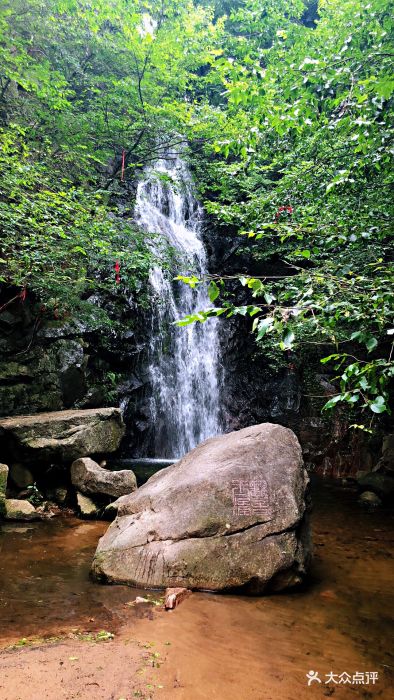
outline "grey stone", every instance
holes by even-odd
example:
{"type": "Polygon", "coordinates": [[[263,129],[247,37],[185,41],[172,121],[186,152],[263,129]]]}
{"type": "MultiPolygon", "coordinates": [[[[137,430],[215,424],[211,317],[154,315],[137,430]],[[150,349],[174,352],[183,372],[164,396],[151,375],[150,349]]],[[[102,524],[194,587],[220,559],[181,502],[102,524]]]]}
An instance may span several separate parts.
{"type": "Polygon", "coordinates": [[[98,509],[95,503],[87,496],[77,492],[77,503],[79,511],[81,516],[87,518],[92,518],[98,516],[98,509]]]}
{"type": "Polygon", "coordinates": [[[118,448],[125,429],[119,408],[97,408],[94,409],[58,411],[25,416],[11,417],[0,419],[0,437],[6,450],[17,460],[39,463],[68,463],[87,454],[106,453],[114,452],[118,448]]]}
{"type": "Polygon", "coordinates": [[[68,491],[67,488],[63,487],[59,487],[54,490],[54,500],[57,504],[64,505],[67,500],[68,495],[68,491]]]}
{"type": "Polygon", "coordinates": [[[5,509],[6,493],[8,474],[9,470],[7,464],[0,464],[0,516],[5,516],[5,509]]]}
{"type": "Polygon", "coordinates": [[[80,491],[85,494],[101,494],[111,496],[117,498],[132,493],[137,487],[136,478],[132,470],[110,471],[101,467],[90,458],[81,458],[73,462],[71,469],[71,480],[73,485],[80,491]]]}
{"type": "Polygon", "coordinates": [[[394,494],[394,473],[375,472],[371,472],[357,479],[357,481],[359,486],[362,491],[370,491],[375,493],[384,501],[392,501],[394,494]]]}
{"type": "Polygon", "coordinates": [[[113,506],[118,508],[118,515],[100,541],[94,558],[92,573],[97,579],[136,586],[161,588],[174,587],[219,591],[242,587],[244,591],[254,594],[283,589],[304,579],[311,553],[311,549],[305,496],[308,480],[303,464],[300,446],[294,432],[281,426],[266,423],[207,440],[176,463],[155,474],[136,493],[118,499],[113,506]]]}
{"type": "MultiPolygon", "coordinates": [[[[81,400],[86,391],[85,368],[87,359],[84,355],[81,339],[60,339],[52,342],[48,345],[33,347],[29,353],[23,355],[23,363],[13,362],[9,364],[9,357],[3,358],[0,353],[0,415],[24,415],[44,411],[57,411],[71,406],[75,402],[81,400]]],[[[25,338],[31,335],[33,329],[25,326],[22,335],[24,348],[25,338]]],[[[12,339],[8,338],[8,355],[11,349],[17,351],[20,346],[13,347],[12,339]]]]}
{"type": "Polygon", "coordinates": [[[382,500],[373,492],[369,491],[365,491],[360,495],[358,500],[360,504],[370,508],[378,507],[382,505],[382,500]]]}
{"type": "Polygon", "coordinates": [[[34,478],[31,472],[28,468],[23,465],[19,463],[13,463],[10,467],[10,476],[15,485],[16,486],[21,489],[24,489],[34,483],[34,478]]]}
{"type": "Polygon", "coordinates": [[[13,499],[6,499],[5,504],[5,516],[7,520],[29,521],[30,520],[39,519],[40,517],[33,505],[29,501],[25,500],[13,499]]]}

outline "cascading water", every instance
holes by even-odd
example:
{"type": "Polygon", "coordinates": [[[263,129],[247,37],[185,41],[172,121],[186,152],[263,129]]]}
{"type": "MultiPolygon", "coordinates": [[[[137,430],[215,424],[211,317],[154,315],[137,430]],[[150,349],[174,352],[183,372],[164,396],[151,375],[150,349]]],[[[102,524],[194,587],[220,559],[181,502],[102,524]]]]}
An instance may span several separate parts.
{"type": "MultiPolygon", "coordinates": [[[[150,364],[149,369],[152,388],[151,415],[154,428],[149,449],[151,456],[170,457],[180,457],[205,439],[220,432],[219,407],[219,359],[218,320],[214,318],[184,327],[175,326],[175,321],[211,306],[205,285],[198,285],[194,290],[184,283],[173,281],[174,273],[156,266],[151,272],[150,281],[154,296],[154,309],[150,347],[150,364]]],[[[200,236],[201,224],[201,211],[193,195],[193,185],[187,166],[179,157],[169,154],[167,158],[159,160],[148,170],[137,190],[136,213],[139,224],[149,232],[163,234],[174,251],[176,274],[195,274],[198,278],[207,271],[206,253],[200,236]]]]}

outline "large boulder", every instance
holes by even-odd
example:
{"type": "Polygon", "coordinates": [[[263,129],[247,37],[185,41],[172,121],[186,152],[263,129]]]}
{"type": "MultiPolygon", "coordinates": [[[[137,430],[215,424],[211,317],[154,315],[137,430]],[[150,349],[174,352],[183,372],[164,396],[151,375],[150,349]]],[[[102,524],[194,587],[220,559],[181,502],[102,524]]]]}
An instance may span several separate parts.
{"type": "Polygon", "coordinates": [[[124,427],[120,411],[116,408],[99,408],[97,409],[58,411],[25,416],[19,416],[0,419],[0,436],[3,452],[17,461],[29,461],[34,464],[41,463],[70,463],[74,460],[87,454],[98,454],[114,452],[118,448],[124,433],[124,427]]]}
{"type": "Polygon", "coordinates": [[[90,458],[81,458],[73,462],[71,469],[71,480],[73,485],[81,492],[88,495],[97,494],[101,494],[118,498],[135,491],[137,487],[136,478],[132,470],[110,471],[101,467],[90,458]]]}
{"type": "Polygon", "coordinates": [[[303,464],[300,446],[292,431],[281,426],[266,423],[207,440],[176,463],[152,476],[138,491],[115,502],[119,514],[98,544],[92,568],[93,575],[99,580],[155,588],[178,587],[218,591],[242,587],[244,591],[255,594],[285,588],[301,581],[305,574],[310,556],[310,543],[305,496],[308,480],[303,464]]]}
{"type": "Polygon", "coordinates": [[[8,465],[0,463],[0,516],[4,516],[5,512],[6,490],[7,486],[8,472],[8,465]]]}

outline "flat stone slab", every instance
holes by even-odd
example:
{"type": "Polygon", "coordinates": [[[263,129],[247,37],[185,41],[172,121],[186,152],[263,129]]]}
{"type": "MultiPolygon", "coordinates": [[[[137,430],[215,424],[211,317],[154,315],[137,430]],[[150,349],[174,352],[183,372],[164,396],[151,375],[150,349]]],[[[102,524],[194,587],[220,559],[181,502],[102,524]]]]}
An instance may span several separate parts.
{"type": "Polygon", "coordinates": [[[120,409],[111,407],[80,410],[71,410],[41,413],[25,416],[8,417],[0,419],[0,443],[3,453],[13,460],[32,460],[32,463],[59,463],[68,464],[81,457],[90,455],[112,453],[118,448],[125,431],[120,409]]]}

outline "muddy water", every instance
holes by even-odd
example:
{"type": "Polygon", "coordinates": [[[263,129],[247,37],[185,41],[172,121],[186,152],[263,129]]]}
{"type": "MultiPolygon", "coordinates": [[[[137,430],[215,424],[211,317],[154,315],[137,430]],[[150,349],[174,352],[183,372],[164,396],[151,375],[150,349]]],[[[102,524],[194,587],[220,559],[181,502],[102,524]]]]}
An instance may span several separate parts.
{"type": "Polygon", "coordinates": [[[100,586],[89,581],[88,572],[95,545],[107,524],[57,519],[43,524],[3,525],[0,532],[0,637],[3,643],[23,637],[54,634],[73,628],[118,631],[120,639],[137,639],[155,644],[165,662],[157,670],[157,683],[164,686],[157,694],[164,700],[299,700],[332,695],[336,698],[393,698],[394,663],[392,643],[393,601],[393,516],[384,511],[367,513],[357,505],[355,493],[331,483],[316,482],[313,490],[314,508],[312,522],[316,550],[309,584],[296,592],[262,598],[194,594],[175,611],[166,613],[143,606],[132,608],[123,605],[134,598],[136,592],[125,587],[100,586]],[[376,683],[345,684],[325,683],[328,674],[353,673],[378,672],[376,683]],[[316,671],[322,681],[308,688],[305,675],[310,670],[316,671]]]}
{"type": "Polygon", "coordinates": [[[0,645],[31,636],[47,636],[69,631],[74,628],[88,630],[104,629],[109,630],[118,629],[126,614],[124,603],[134,598],[134,592],[126,587],[105,587],[93,584],[89,578],[90,565],[97,542],[108,526],[106,522],[84,522],[75,518],[54,518],[48,521],[14,524],[0,524],[0,645]]]}

